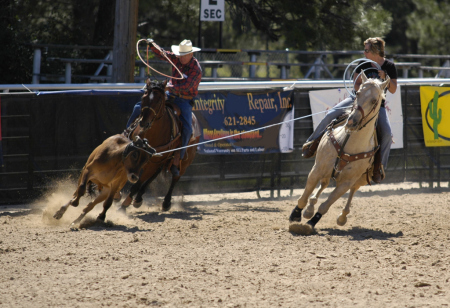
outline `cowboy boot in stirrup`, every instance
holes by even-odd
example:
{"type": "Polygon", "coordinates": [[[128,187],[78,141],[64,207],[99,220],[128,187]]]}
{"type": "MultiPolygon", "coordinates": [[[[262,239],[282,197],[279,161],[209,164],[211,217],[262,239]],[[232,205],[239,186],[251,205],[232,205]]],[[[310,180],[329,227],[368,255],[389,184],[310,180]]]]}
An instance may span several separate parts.
{"type": "Polygon", "coordinates": [[[303,145],[302,150],[302,156],[305,158],[309,158],[315,156],[318,146],[323,135],[321,135],[316,139],[308,142],[303,145]]]}
{"type": "Polygon", "coordinates": [[[372,180],[376,183],[379,183],[384,179],[381,162],[381,154],[380,150],[378,150],[375,155],[373,172],[372,176],[372,180]]]}
{"type": "Polygon", "coordinates": [[[170,170],[171,172],[173,177],[177,177],[180,176],[179,168],[180,164],[180,152],[178,151],[174,154],[174,158],[173,160],[171,168],[170,166],[170,170]]]}

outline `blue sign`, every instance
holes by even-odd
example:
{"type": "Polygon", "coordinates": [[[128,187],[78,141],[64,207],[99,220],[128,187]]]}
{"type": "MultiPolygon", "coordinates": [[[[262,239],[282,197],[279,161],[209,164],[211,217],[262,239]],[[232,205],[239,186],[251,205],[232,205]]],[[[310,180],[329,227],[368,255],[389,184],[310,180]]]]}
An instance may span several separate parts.
{"type": "Polygon", "coordinates": [[[218,91],[201,93],[194,99],[193,111],[199,121],[201,132],[200,143],[207,142],[198,146],[198,153],[203,154],[255,154],[266,153],[289,152],[293,150],[293,122],[282,123],[293,118],[292,91],[239,92],[235,91],[229,92],[218,91]],[[267,129],[262,127],[273,125],[267,129]]]}

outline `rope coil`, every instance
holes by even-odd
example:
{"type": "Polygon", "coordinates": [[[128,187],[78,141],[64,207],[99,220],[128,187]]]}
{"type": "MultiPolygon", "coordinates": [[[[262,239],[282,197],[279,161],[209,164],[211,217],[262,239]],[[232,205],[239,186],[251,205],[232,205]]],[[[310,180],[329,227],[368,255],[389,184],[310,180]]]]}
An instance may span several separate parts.
{"type": "MultiPolygon", "coordinates": [[[[185,79],[182,73],[181,72],[169,58],[164,50],[154,42],[151,42],[155,48],[159,50],[161,53],[167,60],[177,71],[180,75],[182,77],[177,77],[169,76],[158,71],[152,67],[146,62],[143,60],[140,54],[139,49],[139,44],[141,41],[145,41],[149,42],[145,39],[139,39],[136,45],[137,54],[140,59],[146,66],[154,71],[159,74],[166,77],[178,80],[182,80],[185,79]]],[[[147,47],[147,60],[148,58],[148,45],[147,47]]]]}

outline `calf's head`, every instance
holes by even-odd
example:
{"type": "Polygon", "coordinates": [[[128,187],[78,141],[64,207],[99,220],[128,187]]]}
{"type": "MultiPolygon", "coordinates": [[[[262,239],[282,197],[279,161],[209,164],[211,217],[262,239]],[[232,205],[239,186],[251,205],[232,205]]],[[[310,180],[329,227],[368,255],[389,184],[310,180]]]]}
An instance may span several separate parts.
{"type": "Polygon", "coordinates": [[[147,139],[141,139],[140,137],[136,136],[133,142],[130,142],[126,147],[122,155],[122,159],[127,175],[128,181],[132,183],[136,183],[138,181],[141,169],[156,152],[157,151],[148,144],[147,139]]]}

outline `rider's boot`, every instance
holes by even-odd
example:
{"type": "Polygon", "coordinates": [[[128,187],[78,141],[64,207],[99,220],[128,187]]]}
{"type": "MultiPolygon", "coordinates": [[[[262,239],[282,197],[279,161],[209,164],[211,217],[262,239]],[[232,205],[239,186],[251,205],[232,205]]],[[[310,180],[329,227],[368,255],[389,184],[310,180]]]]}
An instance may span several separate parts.
{"type": "Polygon", "coordinates": [[[375,155],[374,163],[374,167],[373,171],[372,180],[376,183],[380,183],[384,178],[384,173],[382,169],[381,159],[381,155],[380,150],[378,150],[375,155]]]}
{"type": "Polygon", "coordinates": [[[180,176],[179,165],[180,167],[180,153],[178,150],[174,155],[174,157],[172,165],[170,168],[170,170],[172,174],[173,177],[177,177],[180,176]]]}
{"type": "Polygon", "coordinates": [[[316,139],[305,143],[302,148],[302,156],[305,158],[309,158],[315,156],[318,146],[323,135],[323,134],[316,139]]]}

